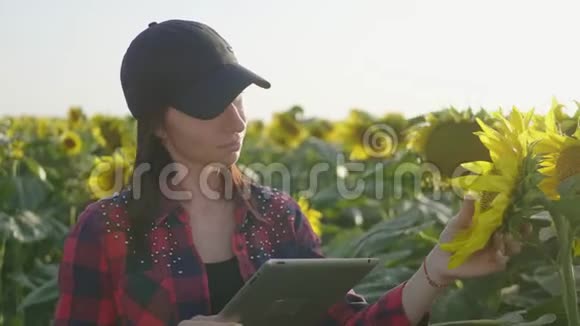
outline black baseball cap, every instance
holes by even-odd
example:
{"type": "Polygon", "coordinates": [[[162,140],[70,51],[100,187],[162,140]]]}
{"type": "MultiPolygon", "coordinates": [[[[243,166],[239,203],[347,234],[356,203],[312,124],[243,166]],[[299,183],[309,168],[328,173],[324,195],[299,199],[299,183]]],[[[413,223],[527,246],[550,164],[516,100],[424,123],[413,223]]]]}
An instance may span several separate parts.
{"type": "Polygon", "coordinates": [[[232,48],[214,29],[200,22],[174,19],[161,22],[153,22],[132,41],[123,57],[120,77],[125,98],[132,116],[138,120],[147,110],[157,109],[161,106],[169,105],[193,117],[200,119],[211,119],[221,114],[230,103],[249,85],[254,84],[266,89],[270,87],[270,83],[260,76],[239,64],[232,48]]]}

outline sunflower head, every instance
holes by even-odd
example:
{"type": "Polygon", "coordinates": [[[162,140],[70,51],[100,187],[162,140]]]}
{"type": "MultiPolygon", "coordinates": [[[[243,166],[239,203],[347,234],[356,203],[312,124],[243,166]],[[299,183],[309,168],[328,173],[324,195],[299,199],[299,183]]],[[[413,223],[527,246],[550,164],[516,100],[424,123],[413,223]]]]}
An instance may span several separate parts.
{"type": "Polygon", "coordinates": [[[14,140],[10,142],[9,147],[9,157],[15,160],[19,160],[24,158],[25,152],[25,144],[23,141],[19,140],[14,140]]]}
{"type": "Polygon", "coordinates": [[[397,132],[398,135],[401,135],[406,128],[408,127],[409,123],[409,121],[403,114],[395,112],[392,112],[387,114],[380,118],[379,118],[377,122],[380,123],[387,125],[397,132]]]}
{"type": "Polygon", "coordinates": [[[43,118],[39,118],[36,122],[36,133],[37,137],[42,139],[43,138],[47,137],[49,134],[49,123],[47,119],[43,118]]]}
{"type": "Polygon", "coordinates": [[[475,133],[489,152],[491,161],[478,161],[465,163],[461,166],[474,174],[472,175],[457,177],[452,180],[453,184],[475,195],[476,199],[473,221],[469,227],[459,232],[452,241],[441,245],[442,249],[453,253],[450,261],[449,268],[454,268],[462,264],[473,254],[485,247],[493,233],[504,225],[508,210],[511,206],[519,186],[524,179],[524,171],[528,157],[528,145],[529,139],[527,131],[531,122],[532,114],[524,115],[514,107],[511,113],[507,119],[498,111],[494,115],[498,122],[492,127],[479,119],[476,119],[482,130],[475,133]]]}
{"type": "Polygon", "coordinates": [[[127,120],[114,117],[110,117],[99,115],[97,115],[92,118],[91,124],[92,126],[91,130],[94,138],[100,146],[110,153],[123,146],[129,146],[132,142],[131,126],[127,120]]]}
{"type": "Polygon", "coordinates": [[[305,122],[305,126],[310,136],[315,137],[322,140],[329,140],[333,127],[332,123],[326,120],[320,119],[312,119],[305,122]]]}
{"type": "Polygon", "coordinates": [[[341,145],[345,151],[350,153],[349,160],[365,160],[375,158],[382,159],[390,157],[395,153],[398,142],[397,133],[394,128],[389,125],[385,116],[382,120],[377,119],[368,113],[358,109],[352,109],[349,113],[348,117],[343,121],[336,123],[332,131],[327,138],[330,141],[341,145]]]}
{"type": "Polygon", "coordinates": [[[59,119],[54,121],[53,129],[54,133],[57,137],[61,137],[69,128],[67,126],[67,121],[61,120],[63,119],[59,119]]]}
{"type": "Polygon", "coordinates": [[[129,181],[132,173],[132,166],[130,160],[128,159],[123,151],[116,151],[110,156],[104,156],[96,158],[88,180],[88,186],[93,197],[99,199],[113,195],[115,192],[119,192],[129,181]]]}
{"type": "Polygon", "coordinates": [[[74,156],[80,153],[82,149],[82,141],[79,135],[75,131],[68,130],[63,133],[60,138],[60,143],[62,148],[66,154],[70,156],[74,156]]]}
{"type": "Polygon", "coordinates": [[[475,116],[470,109],[460,113],[454,107],[435,113],[430,113],[425,116],[422,122],[416,124],[410,127],[405,131],[407,148],[414,152],[418,153],[424,161],[434,164],[439,170],[443,179],[452,177],[460,165],[465,162],[484,160],[490,160],[489,153],[474,132],[482,130],[475,119],[480,118],[484,121],[489,121],[488,115],[482,110],[475,116]]]}
{"type": "Polygon", "coordinates": [[[560,195],[557,189],[562,182],[569,177],[580,174],[580,132],[576,131],[574,135],[570,136],[564,133],[558,120],[558,108],[553,106],[545,117],[545,131],[536,131],[532,133],[536,143],[533,148],[534,152],[541,157],[539,172],[545,176],[538,187],[552,200],[560,200],[560,195]]]}
{"type": "Polygon", "coordinates": [[[284,148],[294,148],[300,145],[308,136],[308,132],[302,125],[300,118],[303,111],[301,107],[295,106],[288,111],[274,114],[271,123],[264,129],[265,136],[276,144],[284,148]]]}
{"type": "Polygon", "coordinates": [[[80,107],[74,106],[76,107],[70,107],[68,111],[68,118],[67,120],[69,129],[75,129],[81,126],[82,124],[86,119],[86,117],[83,112],[81,107],[80,107]]]}
{"type": "Polygon", "coordinates": [[[314,232],[319,236],[321,235],[321,222],[322,214],[321,212],[310,207],[310,203],[308,201],[305,197],[300,196],[298,199],[298,204],[302,212],[306,217],[310,223],[314,232]]]}
{"type": "Polygon", "coordinates": [[[263,121],[259,120],[252,120],[254,121],[249,121],[247,126],[246,137],[250,139],[257,139],[261,138],[263,130],[264,130],[264,125],[263,121]]]}

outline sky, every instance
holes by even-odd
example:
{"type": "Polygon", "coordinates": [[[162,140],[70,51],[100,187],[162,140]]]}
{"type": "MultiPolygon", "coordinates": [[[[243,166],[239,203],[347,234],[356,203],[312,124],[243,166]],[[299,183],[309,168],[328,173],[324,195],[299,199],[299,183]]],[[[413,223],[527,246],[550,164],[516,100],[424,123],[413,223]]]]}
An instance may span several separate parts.
{"type": "Polygon", "coordinates": [[[335,1],[315,0],[273,1],[179,0],[174,1],[126,0],[56,0],[50,1],[0,0],[0,116],[28,114],[63,117],[70,106],[81,106],[89,114],[129,115],[120,85],[119,72],[122,57],[131,40],[151,22],[176,18],[201,21],[216,29],[233,47],[240,63],[272,82],[268,91],[252,85],[243,93],[249,119],[270,119],[272,113],[285,110],[294,105],[302,105],[306,116],[333,119],[343,119],[353,107],[379,115],[398,111],[409,117],[446,107],[485,109],[509,108],[513,105],[526,110],[533,107],[539,112],[546,112],[553,96],[573,110],[573,100],[580,100],[580,45],[577,25],[580,1],[493,0],[481,1],[459,0],[377,0],[335,1]]]}

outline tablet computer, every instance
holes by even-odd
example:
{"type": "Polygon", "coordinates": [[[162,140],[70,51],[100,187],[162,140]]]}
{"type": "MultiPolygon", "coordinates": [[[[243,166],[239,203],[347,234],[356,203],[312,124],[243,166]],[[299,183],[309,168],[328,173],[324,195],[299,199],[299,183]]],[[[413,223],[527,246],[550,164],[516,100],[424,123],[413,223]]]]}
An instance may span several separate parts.
{"type": "Polygon", "coordinates": [[[280,325],[316,325],[329,307],[345,299],[347,292],[351,289],[378,264],[378,259],[374,258],[305,258],[303,259],[271,259],[264,263],[224,307],[219,314],[226,319],[237,319],[245,326],[280,325]]]}

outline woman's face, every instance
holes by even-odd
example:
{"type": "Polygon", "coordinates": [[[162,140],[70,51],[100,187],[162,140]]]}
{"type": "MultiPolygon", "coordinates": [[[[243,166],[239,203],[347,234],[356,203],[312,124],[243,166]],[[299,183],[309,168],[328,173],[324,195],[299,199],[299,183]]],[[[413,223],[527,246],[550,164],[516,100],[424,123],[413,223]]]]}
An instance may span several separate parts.
{"type": "Polygon", "coordinates": [[[212,163],[218,163],[229,166],[235,163],[239,157],[246,127],[246,118],[244,112],[241,94],[226,109],[222,114],[210,120],[197,119],[170,107],[166,114],[164,123],[158,133],[167,149],[175,161],[204,165],[212,163]]]}

